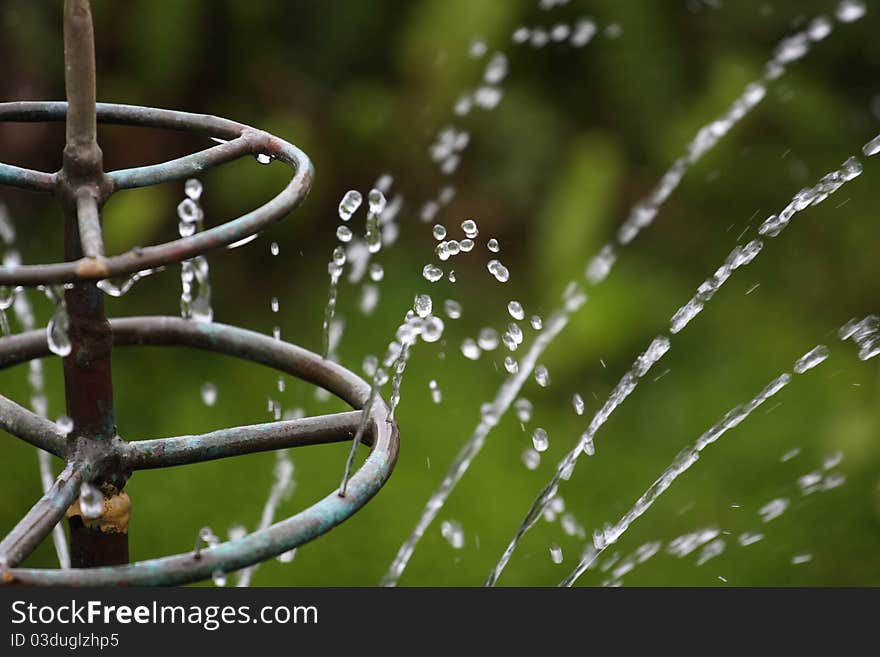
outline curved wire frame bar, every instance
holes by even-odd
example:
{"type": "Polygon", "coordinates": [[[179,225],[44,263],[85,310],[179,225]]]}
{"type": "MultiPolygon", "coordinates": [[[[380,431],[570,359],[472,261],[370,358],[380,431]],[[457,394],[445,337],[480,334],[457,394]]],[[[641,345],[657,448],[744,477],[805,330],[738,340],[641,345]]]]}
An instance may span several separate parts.
{"type": "MultiPolygon", "coordinates": [[[[369,384],[350,371],[307,350],[252,331],[216,323],[199,322],[172,317],[135,317],[111,320],[114,346],[146,345],[191,347],[253,361],[315,384],[335,394],[358,411],[247,426],[196,435],[130,442],[114,440],[99,460],[80,454],[67,455],[68,463],[55,484],[1,543],[2,584],[85,586],[140,585],[178,585],[205,579],[218,571],[231,572],[282,554],[331,530],[368,502],[386,482],[398,458],[399,434],[395,423],[388,421],[388,408],[380,396],[371,397],[369,384]],[[61,570],[15,568],[45,538],[79,494],[79,485],[99,468],[113,467],[120,472],[188,464],[266,450],[352,440],[364,412],[369,413],[364,442],[372,446],[370,455],[348,483],[344,497],[336,490],[310,507],[267,528],[211,548],[119,566],[61,570]]],[[[44,331],[32,331],[0,339],[0,369],[50,354],[44,331]]],[[[25,418],[8,420],[3,428],[34,445],[34,433],[45,428],[49,437],[41,447],[59,448],[64,437],[55,429],[34,422],[33,414],[0,396],[0,415],[25,418]]]]}
{"type": "MultiPolygon", "coordinates": [[[[121,104],[96,103],[97,122],[195,132],[219,139],[222,143],[196,153],[158,164],[109,172],[110,192],[152,185],[189,178],[206,170],[248,155],[264,155],[283,162],[293,168],[295,174],[283,191],[261,207],[240,217],[190,236],[155,246],[133,248],[123,254],[106,257],[91,241],[86,249],[87,232],[83,233],[85,257],[70,262],[0,268],[0,285],[34,286],[118,277],[188,259],[212,250],[235,243],[260,232],[292,211],[305,199],[311,187],[314,171],[309,157],[293,144],[268,133],[237,122],[215,116],[121,104]]],[[[0,103],[0,121],[15,122],[63,121],[67,116],[67,102],[16,102],[0,103]]],[[[51,173],[37,171],[0,163],[0,184],[41,192],[58,192],[61,185],[61,172],[51,173]]]]}

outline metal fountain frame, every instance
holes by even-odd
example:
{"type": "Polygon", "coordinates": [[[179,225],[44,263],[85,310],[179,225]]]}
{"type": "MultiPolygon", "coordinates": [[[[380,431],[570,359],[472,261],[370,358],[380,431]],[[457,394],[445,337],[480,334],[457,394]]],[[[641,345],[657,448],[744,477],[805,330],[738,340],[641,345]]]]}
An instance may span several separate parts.
{"type": "MultiPolygon", "coordinates": [[[[314,170],[308,157],[297,147],[273,135],[233,121],[213,116],[136,106],[96,103],[94,36],[89,0],[64,0],[65,77],[67,102],[0,102],[0,121],[20,122],[67,121],[62,170],[50,174],[0,163],[0,185],[55,194],[63,207],[65,228],[65,263],[0,267],[0,285],[23,287],[64,284],[72,351],[63,359],[66,405],[75,428],[66,436],[57,425],[0,395],[0,428],[66,462],[56,482],[0,543],[0,584],[93,586],[120,585],[178,585],[208,578],[218,571],[231,572],[284,553],[325,533],[355,513],[384,485],[396,463],[400,435],[381,396],[371,396],[371,386],[351,371],[300,347],[234,326],[170,317],[130,317],[107,321],[97,281],[181,261],[259,233],[297,207],[310,190],[314,170]],[[269,450],[353,440],[365,412],[369,415],[362,441],[372,447],[369,457],[348,482],[344,495],[336,490],[312,506],[269,527],[214,547],[128,564],[128,497],[122,489],[134,470],[169,467],[269,450]],[[186,346],[257,362],[327,389],[355,408],[352,412],[237,427],[203,434],[127,442],[118,435],[113,404],[111,354],[113,347],[134,345],[186,346]],[[242,156],[268,156],[291,166],[295,174],[285,189],[265,205],[232,221],[159,246],[136,247],[120,255],[106,256],[102,236],[102,207],[115,191],[181,180],[242,156]],[[97,122],[197,132],[222,142],[200,152],[155,165],[104,172],[97,137],[97,122]],[[72,569],[27,569],[19,566],[67,514],[70,518],[72,569]],[[98,484],[106,496],[104,509],[122,508],[118,524],[84,520],[77,502],[83,482],[98,484]]],[[[32,331],[0,338],[0,369],[51,355],[45,331],[32,331]]]]}

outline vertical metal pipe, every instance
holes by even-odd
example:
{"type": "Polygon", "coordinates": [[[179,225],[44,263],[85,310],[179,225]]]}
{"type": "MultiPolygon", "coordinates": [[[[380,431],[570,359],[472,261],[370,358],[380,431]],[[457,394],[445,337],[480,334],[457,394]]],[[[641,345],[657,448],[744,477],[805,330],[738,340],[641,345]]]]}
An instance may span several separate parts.
{"type": "MultiPolygon", "coordinates": [[[[60,192],[65,221],[65,256],[68,261],[83,257],[79,210],[96,213],[99,225],[101,208],[109,193],[110,184],[102,168],[102,153],[97,141],[95,64],[93,24],[88,0],[65,0],[64,13],[65,77],[68,106],[66,121],[66,138],[60,192]],[[96,200],[87,208],[76,200],[85,196],[96,200]]],[[[112,334],[105,315],[103,294],[92,281],[74,284],[64,292],[69,318],[69,334],[72,350],[63,363],[67,410],[74,423],[68,457],[75,458],[77,453],[101,454],[116,435],[111,369],[112,334]]],[[[84,526],[81,515],[70,515],[72,567],[87,567],[128,562],[127,532],[108,533],[84,526]]],[[[115,482],[96,481],[106,494],[113,495],[115,482]]],[[[82,225],[95,225],[93,215],[82,225]]]]}

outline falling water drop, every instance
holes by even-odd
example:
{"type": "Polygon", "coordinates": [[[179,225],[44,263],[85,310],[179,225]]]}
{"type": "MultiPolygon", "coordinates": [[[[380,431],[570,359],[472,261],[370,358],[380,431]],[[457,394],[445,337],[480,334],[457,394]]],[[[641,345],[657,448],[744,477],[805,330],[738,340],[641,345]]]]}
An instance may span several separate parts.
{"type": "Polygon", "coordinates": [[[467,238],[474,239],[478,234],[478,230],[477,225],[475,221],[471,219],[466,219],[461,225],[462,229],[464,232],[467,238]]]}
{"type": "Polygon", "coordinates": [[[509,313],[512,318],[518,321],[524,319],[525,315],[523,307],[517,300],[513,300],[508,303],[507,308],[509,313]]]}
{"type": "Polygon", "coordinates": [[[441,534],[454,549],[459,549],[463,547],[464,543],[464,534],[462,526],[457,521],[451,520],[444,520],[441,525],[441,534]]]}
{"type": "Polygon", "coordinates": [[[480,348],[472,338],[466,338],[462,341],[461,348],[462,354],[467,358],[471,360],[475,360],[479,359],[481,352],[480,348]]]}
{"type": "Polygon", "coordinates": [[[818,345],[796,361],[792,370],[796,373],[801,374],[815,367],[828,358],[830,352],[827,346],[823,345],[818,345]]]}
{"type": "Polygon", "coordinates": [[[336,234],[337,238],[340,242],[347,243],[351,241],[353,236],[352,230],[346,225],[340,225],[337,229],[336,234]]]}
{"type": "Polygon", "coordinates": [[[572,398],[573,407],[577,415],[583,415],[585,407],[584,401],[581,395],[577,393],[575,393],[572,398]]]}
{"type": "Polygon", "coordinates": [[[88,519],[96,519],[102,517],[104,510],[104,498],[102,493],[96,486],[88,482],[84,482],[80,488],[80,509],[84,517],[88,519]]]}
{"type": "Polygon", "coordinates": [[[514,403],[514,407],[518,420],[522,423],[526,423],[530,421],[533,407],[532,403],[527,398],[518,398],[514,403]]]}
{"type": "Polygon", "coordinates": [[[371,263],[369,267],[369,276],[372,281],[377,282],[381,281],[384,277],[384,269],[382,265],[378,263],[371,263]]]}
{"type": "Polygon", "coordinates": [[[459,319],[462,314],[462,307],[460,303],[456,301],[451,299],[444,300],[444,311],[449,319],[459,319]]]}
{"type": "Polygon", "coordinates": [[[279,255],[280,249],[280,248],[278,243],[273,241],[270,245],[270,255],[275,256],[279,255]]]}
{"type": "Polygon", "coordinates": [[[184,190],[186,196],[193,201],[198,201],[202,195],[203,191],[202,183],[197,179],[192,178],[185,181],[184,190]]]}
{"type": "Polygon", "coordinates": [[[487,243],[487,247],[491,252],[496,253],[500,251],[500,246],[498,240],[492,237],[487,243]]]}
{"type": "Polygon", "coordinates": [[[218,394],[217,386],[212,382],[207,382],[202,385],[200,390],[202,402],[207,406],[210,407],[214,406],[216,402],[218,394]]]}
{"type": "Polygon", "coordinates": [[[438,224],[433,227],[432,232],[433,236],[437,241],[442,240],[446,237],[447,233],[446,228],[442,225],[438,224]]]}
{"type": "Polygon", "coordinates": [[[859,19],[864,15],[866,10],[864,3],[859,0],[842,0],[837,7],[836,14],[837,18],[842,22],[853,22],[859,19]]]}
{"type": "Polygon", "coordinates": [[[523,452],[521,457],[525,467],[529,470],[535,470],[540,465],[541,457],[539,453],[532,448],[528,448],[523,452]]]}
{"type": "Polygon", "coordinates": [[[440,280],[443,276],[443,270],[436,266],[432,264],[424,265],[423,272],[423,277],[430,282],[434,283],[440,280]]]}
{"type": "Polygon", "coordinates": [[[534,371],[534,377],[539,386],[543,387],[547,387],[550,382],[550,378],[549,373],[545,365],[538,365],[534,371]]]}
{"type": "Polygon", "coordinates": [[[862,150],[866,156],[870,157],[875,155],[880,152],[880,135],[878,135],[864,145],[862,150]]]}
{"type": "Polygon", "coordinates": [[[561,547],[555,544],[550,546],[550,553],[551,559],[554,564],[561,564],[563,560],[563,552],[561,547]]]}
{"type": "Polygon", "coordinates": [[[504,283],[508,281],[510,276],[509,271],[498,259],[492,259],[487,264],[488,271],[500,282],[504,283]]]}
{"type": "Polygon", "coordinates": [[[479,331],[477,342],[480,348],[485,351],[491,351],[497,348],[499,343],[499,337],[497,331],[490,327],[484,327],[479,331]]]}
{"type": "Polygon", "coordinates": [[[534,430],[532,437],[532,442],[535,450],[539,452],[543,452],[547,450],[549,446],[549,438],[545,429],[539,427],[534,430]]]}
{"type": "Polygon", "coordinates": [[[56,423],[60,432],[65,436],[69,435],[72,431],[74,427],[74,422],[69,416],[63,415],[57,418],[56,423]]]}
{"type": "Polygon", "coordinates": [[[519,365],[517,361],[512,357],[508,355],[504,359],[504,364],[505,370],[509,373],[514,374],[519,371],[519,365]]]}
{"type": "MultiPolygon", "coordinates": [[[[216,587],[225,587],[227,583],[227,577],[225,571],[218,569],[212,572],[212,581],[216,587]]],[[[261,162],[261,164],[265,164],[268,162],[261,162]]]]}
{"type": "Polygon", "coordinates": [[[423,319],[429,316],[432,311],[432,300],[430,296],[425,294],[420,294],[415,297],[413,308],[418,316],[423,319]]]}
{"type": "Polygon", "coordinates": [[[345,222],[349,221],[355,212],[358,210],[362,203],[362,195],[357,190],[348,190],[341,200],[338,207],[338,214],[341,220],[345,222]]]}
{"type": "Polygon", "coordinates": [[[533,315],[530,319],[530,323],[531,327],[535,330],[541,330],[543,327],[543,321],[539,315],[533,315]]]}
{"type": "Polygon", "coordinates": [[[279,311],[280,305],[279,301],[277,297],[272,297],[270,301],[270,309],[272,313],[278,313],[279,311]]]}
{"type": "Polygon", "coordinates": [[[442,392],[437,381],[432,379],[429,383],[429,388],[431,395],[432,401],[436,404],[441,403],[442,399],[442,392]]]}

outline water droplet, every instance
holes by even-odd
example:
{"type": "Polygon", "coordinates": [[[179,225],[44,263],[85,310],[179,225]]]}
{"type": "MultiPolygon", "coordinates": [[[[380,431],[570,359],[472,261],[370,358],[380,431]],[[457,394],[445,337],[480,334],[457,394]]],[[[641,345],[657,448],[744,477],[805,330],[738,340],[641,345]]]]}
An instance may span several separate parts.
{"type": "Polygon", "coordinates": [[[533,407],[532,403],[527,398],[519,398],[514,402],[514,407],[518,420],[522,423],[526,423],[530,421],[533,407]]]}
{"type": "Polygon", "coordinates": [[[198,180],[193,178],[185,180],[184,191],[186,196],[193,201],[198,201],[202,195],[203,191],[202,183],[198,180]]]}
{"type": "Polygon", "coordinates": [[[474,247],[474,241],[469,238],[465,238],[459,242],[460,250],[466,253],[472,251],[474,247]]]}
{"type": "Polygon", "coordinates": [[[461,348],[462,354],[467,358],[471,360],[477,360],[481,354],[481,350],[475,341],[471,338],[466,338],[462,341],[461,348]]]}
{"type": "Polygon", "coordinates": [[[554,564],[561,564],[563,561],[563,552],[561,547],[555,544],[550,546],[550,553],[551,559],[554,564]]]}
{"type": "Polygon", "coordinates": [[[276,297],[272,297],[270,301],[270,309],[272,313],[276,313],[279,311],[280,305],[279,301],[276,297]]]}
{"type": "Polygon", "coordinates": [[[421,294],[415,297],[413,308],[418,316],[423,319],[429,316],[432,311],[432,300],[429,295],[421,294]]]}
{"type": "Polygon", "coordinates": [[[46,329],[48,346],[53,353],[61,357],[67,357],[73,348],[68,334],[69,324],[69,318],[64,297],[63,288],[59,286],[46,287],[46,293],[54,303],[54,311],[46,329]]]}
{"type": "MultiPolygon", "coordinates": [[[[218,569],[212,572],[212,581],[216,587],[225,587],[227,583],[227,577],[224,571],[218,569]]],[[[261,164],[265,164],[268,162],[261,162],[261,164]]]]}
{"type": "Polygon", "coordinates": [[[479,332],[477,341],[480,348],[486,351],[491,351],[497,348],[499,343],[499,337],[497,331],[490,327],[484,327],[479,332]]]}
{"type": "Polygon", "coordinates": [[[513,374],[519,371],[519,365],[517,361],[512,357],[508,355],[504,359],[504,367],[507,372],[513,374]]]}
{"type": "Polygon", "coordinates": [[[267,154],[263,153],[259,153],[254,156],[257,162],[262,165],[267,165],[271,163],[273,159],[273,157],[267,154]]]}
{"type": "Polygon", "coordinates": [[[767,523],[783,514],[789,506],[789,500],[785,498],[777,498],[764,505],[759,511],[759,514],[763,522],[767,523]]]}
{"type": "Polygon", "coordinates": [[[559,23],[554,26],[551,30],[550,34],[551,40],[558,43],[564,41],[569,35],[571,31],[569,25],[563,23],[559,23]]]}
{"type": "Polygon", "coordinates": [[[478,234],[478,230],[477,225],[475,221],[471,219],[468,219],[461,223],[461,228],[462,228],[467,238],[474,239],[478,234]]]}
{"type": "Polygon", "coordinates": [[[451,299],[444,300],[444,310],[447,316],[451,319],[459,319],[462,314],[462,307],[460,303],[456,301],[451,299]]]}
{"type": "Polygon", "coordinates": [[[509,271],[501,262],[495,259],[491,259],[487,264],[488,271],[493,274],[493,275],[498,281],[503,283],[508,281],[510,276],[509,271]]]}
{"type": "Polygon", "coordinates": [[[455,283],[457,279],[454,270],[450,270],[448,274],[448,279],[450,283],[455,283]]]}
{"type": "Polygon", "coordinates": [[[508,70],[508,59],[503,53],[499,52],[493,55],[486,68],[484,76],[484,81],[488,84],[499,84],[506,77],[508,70]]]}
{"type": "Polygon", "coordinates": [[[69,435],[72,431],[74,427],[74,423],[72,419],[65,415],[63,415],[57,418],[56,423],[60,432],[65,436],[69,435]]]}
{"type": "Polygon", "coordinates": [[[491,252],[496,253],[500,251],[500,246],[498,240],[492,237],[487,243],[487,247],[491,252]]]}
{"type": "Polygon", "coordinates": [[[547,369],[544,365],[538,365],[535,369],[534,373],[534,377],[539,386],[543,387],[547,387],[550,382],[550,378],[549,373],[547,369]]]}
{"type": "Polygon", "coordinates": [[[206,382],[201,387],[201,399],[205,405],[211,407],[216,403],[218,393],[216,385],[212,382],[206,382]]]}
{"type": "Polygon", "coordinates": [[[812,555],[808,553],[804,553],[800,554],[797,554],[792,557],[791,562],[794,565],[798,565],[809,562],[813,559],[812,555]]]}
{"type": "Polygon", "coordinates": [[[464,543],[464,534],[462,526],[457,521],[451,520],[444,520],[441,525],[441,534],[454,549],[459,549],[463,547],[464,543]]]}
{"type": "Polygon", "coordinates": [[[588,19],[584,19],[577,22],[571,36],[570,43],[575,47],[584,47],[593,37],[597,30],[595,23],[588,19]]]}
{"type": "Polygon", "coordinates": [[[793,369],[795,373],[801,374],[815,367],[828,358],[830,352],[827,346],[823,345],[818,345],[796,361],[793,369]]]}
{"type": "Polygon", "coordinates": [[[368,197],[369,212],[376,215],[381,215],[385,208],[387,203],[386,198],[380,190],[374,188],[369,192],[368,197]]]}
{"type": "Polygon", "coordinates": [[[484,41],[478,39],[474,39],[471,43],[469,47],[469,55],[473,58],[479,58],[485,55],[487,51],[487,47],[484,41]]]}
{"type": "Polygon", "coordinates": [[[584,401],[581,395],[577,393],[575,393],[572,398],[572,404],[575,411],[578,416],[583,415],[585,407],[584,401]]]}
{"type": "Polygon", "coordinates": [[[384,276],[384,269],[382,265],[378,263],[371,263],[369,267],[369,276],[372,281],[377,282],[382,280],[384,276]]]}
{"type": "Polygon", "coordinates": [[[507,308],[510,315],[513,319],[518,320],[523,320],[525,315],[524,310],[521,304],[517,300],[513,300],[508,303],[507,308]]]}
{"type": "Polygon", "coordinates": [[[446,228],[442,225],[438,224],[433,227],[432,232],[433,236],[437,241],[442,240],[446,237],[447,233],[446,228]]]}
{"type": "Polygon", "coordinates": [[[291,563],[295,558],[297,551],[296,547],[290,550],[282,553],[276,558],[280,563],[287,564],[291,563]]]}
{"type": "Polygon", "coordinates": [[[880,152],[880,135],[878,135],[864,145],[862,150],[866,156],[870,157],[875,155],[880,152]]]}
{"type": "Polygon", "coordinates": [[[839,21],[848,23],[860,19],[865,13],[866,9],[864,3],[859,0],[842,0],[839,4],[836,10],[836,16],[839,21]]]}
{"type": "Polygon", "coordinates": [[[191,198],[185,198],[177,207],[177,214],[181,223],[191,227],[194,232],[195,225],[203,219],[203,212],[197,203],[191,198]]]}
{"type": "Polygon", "coordinates": [[[549,446],[549,440],[547,432],[543,428],[537,427],[532,434],[532,440],[535,450],[539,452],[543,452],[547,450],[549,446]]]}
{"type": "Polygon", "coordinates": [[[436,266],[432,264],[424,265],[423,272],[423,277],[430,282],[434,283],[440,280],[443,276],[443,270],[436,266]]]}
{"type": "Polygon", "coordinates": [[[80,488],[80,509],[84,517],[88,519],[96,519],[102,517],[104,510],[104,498],[102,493],[96,486],[88,482],[84,482],[80,488]]]}
{"type": "Polygon", "coordinates": [[[441,403],[442,399],[442,392],[437,381],[432,379],[429,383],[429,389],[431,393],[431,397],[433,402],[437,404],[441,403]]]}
{"type": "Polygon", "coordinates": [[[811,21],[807,29],[807,34],[812,41],[817,42],[827,37],[832,32],[832,22],[825,16],[818,16],[811,21]]]}
{"type": "Polygon", "coordinates": [[[280,249],[280,248],[278,243],[273,241],[270,245],[270,255],[275,256],[279,255],[280,249]]]}
{"type": "Polygon", "coordinates": [[[535,470],[540,465],[541,457],[539,453],[532,448],[529,448],[523,451],[521,458],[525,466],[528,470],[535,470]]]}
{"type": "Polygon", "coordinates": [[[346,225],[339,225],[336,232],[337,239],[341,242],[345,243],[350,242],[353,236],[352,230],[346,225]]]}
{"type": "Polygon", "coordinates": [[[362,195],[357,190],[349,190],[344,195],[338,207],[338,213],[341,220],[346,222],[350,220],[353,215],[359,208],[362,203],[362,195]]]}

